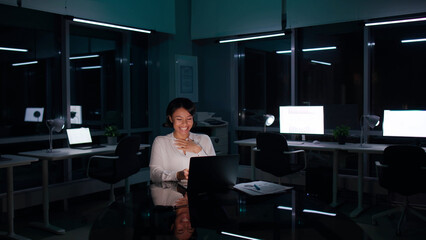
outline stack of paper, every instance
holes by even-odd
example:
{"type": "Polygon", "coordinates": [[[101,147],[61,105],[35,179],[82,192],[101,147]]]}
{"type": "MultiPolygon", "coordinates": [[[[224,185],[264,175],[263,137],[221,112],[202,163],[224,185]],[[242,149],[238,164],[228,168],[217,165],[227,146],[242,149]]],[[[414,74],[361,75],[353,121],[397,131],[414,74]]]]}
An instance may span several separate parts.
{"type": "Polygon", "coordinates": [[[251,182],[236,184],[234,188],[241,191],[253,196],[260,195],[272,194],[277,193],[284,192],[287,190],[292,188],[293,187],[284,186],[282,185],[269,182],[261,181],[255,181],[251,182]]]}

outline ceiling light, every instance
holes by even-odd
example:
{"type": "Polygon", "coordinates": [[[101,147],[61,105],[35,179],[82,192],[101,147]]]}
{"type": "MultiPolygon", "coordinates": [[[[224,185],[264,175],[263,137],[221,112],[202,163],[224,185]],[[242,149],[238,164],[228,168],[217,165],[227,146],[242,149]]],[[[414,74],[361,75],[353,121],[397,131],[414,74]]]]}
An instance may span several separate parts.
{"type": "Polygon", "coordinates": [[[423,39],[413,39],[401,40],[401,43],[408,43],[417,42],[421,42],[426,41],[426,38],[421,38],[423,39]]]}
{"type": "Polygon", "coordinates": [[[277,54],[283,54],[290,53],[293,51],[291,50],[279,50],[281,51],[276,51],[277,54]]]}
{"type": "Polygon", "coordinates": [[[95,54],[97,55],[93,55],[79,56],[71,57],[68,59],[73,60],[79,59],[94,58],[99,57],[99,55],[95,54]]]}
{"type": "Polygon", "coordinates": [[[103,67],[101,66],[85,66],[87,67],[83,67],[79,68],[82,70],[95,69],[99,69],[103,67]]]}
{"type": "Polygon", "coordinates": [[[260,239],[245,236],[231,233],[226,232],[222,231],[221,234],[235,237],[243,239],[254,240],[258,240],[260,239]]]}
{"type": "Polygon", "coordinates": [[[0,47],[0,50],[11,51],[24,52],[28,52],[28,50],[26,49],[13,48],[5,47],[0,47]]]}
{"type": "Polygon", "coordinates": [[[275,34],[271,34],[258,36],[248,37],[237,38],[233,39],[225,40],[220,40],[219,43],[225,43],[241,41],[252,40],[256,39],[269,38],[274,37],[283,36],[286,34],[284,33],[279,33],[275,34]]]}
{"type": "Polygon", "coordinates": [[[310,61],[313,63],[315,63],[329,66],[332,65],[331,63],[319,61],[313,60],[310,61]]]}
{"type": "Polygon", "coordinates": [[[333,50],[338,48],[335,46],[331,46],[329,47],[324,47],[314,48],[302,49],[303,52],[316,51],[329,50],[333,50]]]}
{"type": "Polygon", "coordinates": [[[424,18],[416,18],[400,20],[386,21],[370,23],[366,23],[365,26],[371,26],[384,25],[393,24],[404,23],[415,22],[422,21],[426,21],[426,17],[422,17],[424,18]]]}
{"type": "Polygon", "coordinates": [[[137,28],[128,27],[112,24],[99,22],[87,20],[77,18],[73,18],[73,21],[77,22],[90,24],[94,25],[107,27],[119,29],[132,31],[146,33],[151,33],[151,31],[137,28]]]}
{"type": "Polygon", "coordinates": [[[37,61],[30,61],[32,62],[29,62],[15,63],[11,65],[13,66],[15,67],[16,66],[28,65],[32,64],[36,64],[39,62],[37,61]]]}

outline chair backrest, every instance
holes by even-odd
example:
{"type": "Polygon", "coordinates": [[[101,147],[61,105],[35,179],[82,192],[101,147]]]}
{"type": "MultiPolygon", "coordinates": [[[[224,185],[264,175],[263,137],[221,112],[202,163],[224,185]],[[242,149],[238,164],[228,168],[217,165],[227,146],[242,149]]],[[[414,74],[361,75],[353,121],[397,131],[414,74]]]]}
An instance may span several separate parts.
{"type": "Polygon", "coordinates": [[[383,159],[381,162],[384,166],[377,168],[377,171],[380,185],[391,191],[399,193],[403,195],[409,195],[421,192],[423,186],[419,187],[422,183],[422,175],[425,171],[420,168],[426,164],[425,152],[421,147],[412,145],[393,145],[388,147],[384,151],[383,159]]]}
{"type": "Polygon", "coordinates": [[[141,167],[141,165],[137,155],[137,153],[139,150],[141,140],[139,136],[126,136],[119,142],[117,146],[114,154],[120,158],[115,162],[115,171],[116,179],[124,179],[139,171],[141,167]]]}
{"type": "Polygon", "coordinates": [[[289,157],[285,156],[284,151],[288,151],[288,146],[286,138],[282,135],[278,133],[259,133],[256,138],[256,143],[258,151],[255,162],[255,167],[259,169],[269,173],[275,176],[280,177],[284,176],[293,172],[290,165],[290,161],[289,157]]]}

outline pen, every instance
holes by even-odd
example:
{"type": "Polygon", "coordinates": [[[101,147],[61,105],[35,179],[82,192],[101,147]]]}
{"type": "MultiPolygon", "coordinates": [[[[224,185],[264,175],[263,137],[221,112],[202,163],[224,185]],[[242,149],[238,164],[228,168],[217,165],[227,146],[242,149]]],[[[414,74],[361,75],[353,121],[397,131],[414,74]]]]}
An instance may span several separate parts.
{"type": "Polygon", "coordinates": [[[260,187],[255,184],[253,186],[258,190],[260,190],[260,187]]]}

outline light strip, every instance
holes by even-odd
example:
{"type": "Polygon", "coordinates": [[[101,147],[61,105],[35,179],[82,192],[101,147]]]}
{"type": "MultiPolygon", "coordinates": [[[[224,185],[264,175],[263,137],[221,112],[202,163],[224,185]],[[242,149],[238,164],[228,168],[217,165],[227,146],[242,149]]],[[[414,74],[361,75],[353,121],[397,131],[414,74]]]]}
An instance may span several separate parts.
{"type": "Polygon", "coordinates": [[[85,67],[81,67],[82,70],[95,69],[99,69],[103,67],[101,66],[87,66],[85,67]]]}
{"type": "Polygon", "coordinates": [[[393,24],[404,23],[415,22],[422,21],[426,21],[426,17],[422,17],[424,18],[418,18],[408,19],[400,20],[386,21],[370,23],[366,23],[365,26],[371,26],[384,25],[393,24]]]}
{"type": "Polygon", "coordinates": [[[331,46],[329,47],[324,47],[314,48],[302,49],[303,52],[316,51],[329,50],[333,50],[338,48],[335,46],[331,46]]]}
{"type": "Polygon", "coordinates": [[[28,50],[26,49],[12,48],[4,47],[0,47],[0,50],[11,51],[24,52],[28,52],[28,50]]]}
{"type": "Polygon", "coordinates": [[[71,57],[68,59],[73,60],[79,59],[94,58],[99,57],[99,55],[95,54],[97,55],[93,55],[79,56],[71,57]]]}
{"type": "Polygon", "coordinates": [[[292,210],[292,208],[290,207],[283,206],[279,206],[276,208],[283,210],[292,210]]]}
{"type": "Polygon", "coordinates": [[[332,216],[336,216],[336,214],[334,213],[324,212],[315,210],[305,209],[302,211],[306,213],[311,213],[323,215],[332,216]]]}
{"type": "Polygon", "coordinates": [[[310,61],[313,63],[315,63],[329,66],[332,65],[331,63],[319,61],[313,60],[310,61]]]}
{"type": "Polygon", "coordinates": [[[20,66],[33,64],[37,64],[39,62],[37,61],[32,61],[30,62],[15,63],[11,65],[13,66],[20,66]]]}
{"type": "Polygon", "coordinates": [[[260,240],[260,239],[248,237],[246,236],[236,234],[225,232],[222,231],[221,234],[231,236],[240,238],[244,239],[253,240],[260,240]]]}
{"type": "Polygon", "coordinates": [[[126,30],[138,32],[147,33],[151,33],[151,31],[142,29],[135,28],[122,26],[118,25],[105,23],[93,21],[76,18],[73,18],[73,21],[77,22],[84,23],[101,26],[113,28],[126,30]]]}
{"type": "Polygon", "coordinates": [[[241,41],[251,40],[256,39],[269,38],[274,37],[283,36],[286,34],[284,33],[279,33],[277,34],[273,34],[265,35],[250,37],[240,38],[225,40],[220,40],[219,43],[225,43],[241,41]]]}
{"type": "Polygon", "coordinates": [[[426,41],[426,38],[421,38],[423,39],[413,39],[401,40],[401,43],[408,43],[417,42],[421,42],[426,41]]]}
{"type": "Polygon", "coordinates": [[[291,50],[279,50],[281,51],[276,51],[277,54],[283,54],[290,53],[293,51],[291,50]]]}

